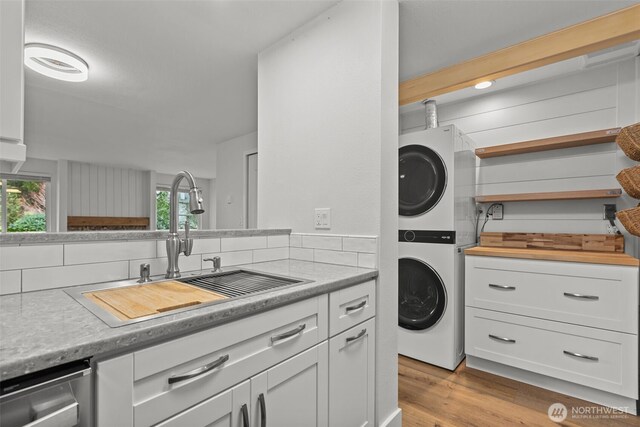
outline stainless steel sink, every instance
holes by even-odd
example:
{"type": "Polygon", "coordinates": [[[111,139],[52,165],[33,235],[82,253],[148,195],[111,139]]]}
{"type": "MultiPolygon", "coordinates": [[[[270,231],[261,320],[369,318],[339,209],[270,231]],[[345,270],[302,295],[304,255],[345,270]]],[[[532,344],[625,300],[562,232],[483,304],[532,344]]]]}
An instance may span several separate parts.
{"type": "Polygon", "coordinates": [[[123,320],[117,317],[85,296],[86,293],[118,288],[149,285],[166,281],[168,279],[155,280],[141,285],[132,280],[75,287],[64,291],[112,328],[148,320],[181,312],[191,310],[235,300],[250,295],[254,295],[267,292],[274,289],[309,283],[312,281],[297,278],[275,275],[243,269],[238,269],[218,273],[200,274],[194,274],[171,280],[194,286],[223,295],[228,298],[221,300],[189,306],[168,311],[163,311],[147,316],[127,320],[123,320]]]}

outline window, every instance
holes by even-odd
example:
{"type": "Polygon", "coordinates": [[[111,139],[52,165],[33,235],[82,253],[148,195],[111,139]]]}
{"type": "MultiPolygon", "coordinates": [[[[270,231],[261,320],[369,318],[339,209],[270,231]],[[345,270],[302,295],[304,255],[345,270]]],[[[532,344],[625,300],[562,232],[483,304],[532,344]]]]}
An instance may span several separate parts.
{"type": "MultiPolygon", "coordinates": [[[[170,190],[165,188],[158,188],[156,192],[156,230],[169,230],[170,206],[170,190]]],[[[189,195],[188,191],[178,191],[178,229],[184,229],[185,222],[188,219],[191,229],[199,229],[198,215],[194,215],[189,212],[189,195]]]]}
{"type": "Polygon", "coordinates": [[[13,232],[47,232],[47,222],[46,199],[47,185],[51,179],[44,177],[38,177],[22,175],[0,174],[0,225],[2,233],[13,232]]]}

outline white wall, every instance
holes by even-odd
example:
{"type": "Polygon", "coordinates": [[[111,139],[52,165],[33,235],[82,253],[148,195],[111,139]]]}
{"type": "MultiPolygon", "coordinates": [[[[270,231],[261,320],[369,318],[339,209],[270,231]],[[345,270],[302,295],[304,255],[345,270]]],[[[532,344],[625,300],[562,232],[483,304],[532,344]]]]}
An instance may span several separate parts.
{"type": "Polygon", "coordinates": [[[216,229],[229,229],[246,228],[246,215],[244,202],[245,180],[245,168],[246,154],[257,151],[258,146],[257,133],[253,132],[218,144],[216,170],[216,210],[217,214],[216,229]]]}
{"type": "MultiPolygon", "coordinates": [[[[378,235],[380,243],[377,316],[376,373],[376,425],[382,425],[397,412],[397,355],[396,344],[397,322],[397,164],[398,4],[394,1],[343,1],[260,54],[258,69],[258,149],[259,153],[258,228],[288,226],[296,233],[318,232],[314,229],[314,207],[330,207],[333,227],[324,233],[378,235]]],[[[400,423],[398,417],[390,422],[400,423]]]]}
{"type": "MultiPolygon", "coordinates": [[[[638,58],[538,82],[533,84],[500,91],[458,102],[437,106],[441,125],[455,124],[475,141],[478,147],[516,142],[628,125],[638,121],[638,58]]],[[[614,142],[600,145],[478,160],[477,177],[477,194],[491,194],[621,188],[615,177],[620,169],[636,164],[626,158],[614,142]]],[[[618,199],[571,201],[505,203],[504,221],[489,221],[484,231],[522,231],[588,233],[607,233],[607,222],[603,220],[603,203],[616,203],[619,209],[635,206],[637,202],[625,195],[618,199]]],[[[420,110],[401,115],[402,132],[422,129],[424,125],[424,113],[420,110]]],[[[627,251],[635,254],[635,238],[627,235],[627,251]]]]}

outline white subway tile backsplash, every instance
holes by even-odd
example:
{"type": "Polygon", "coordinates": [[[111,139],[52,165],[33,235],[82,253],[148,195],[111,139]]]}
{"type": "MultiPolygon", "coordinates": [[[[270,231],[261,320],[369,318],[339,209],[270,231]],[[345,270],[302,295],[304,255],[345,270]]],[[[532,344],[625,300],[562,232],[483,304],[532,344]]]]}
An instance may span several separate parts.
{"type": "Polygon", "coordinates": [[[260,249],[267,248],[267,236],[252,236],[248,237],[221,238],[221,252],[238,251],[256,249],[260,249]]]}
{"type": "MultiPolygon", "coordinates": [[[[147,263],[150,265],[150,272],[151,276],[162,275],[166,273],[168,262],[166,257],[161,258],[145,259],[130,260],[129,265],[129,278],[140,278],[140,264],[147,263]]],[[[181,272],[201,270],[202,266],[201,256],[192,254],[191,256],[187,257],[181,254],[178,263],[181,272]]]]}
{"type": "Polygon", "coordinates": [[[298,234],[291,234],[290,237],[290,247],[302,247],[302,235],[298,234]]]}
{"type": "Polygon", "coordinates": [[[271,236],[267,236],[268,247],[270,248],[283,247],[288,247],[289,245],[289,235],[275,235],[271,236]]]}
{"type": "Polygon", "coordinates": [[[325,249],[337,251],[342,251],[342,237],[336,236],[309,235],[302,235],[302,247],[308,248],[319,249],[325,249]]]}
{"type": "Polygon", "coordinates": [[[69,265],[95,263],[114,261],[123,261],[133,259],[152,258],[156,258],[156,246],[154,241],[127,241],[125,242],[76,243],[64,245],[64,264],[69,265]]]}
{"type": "Polygon", "coordinates": [[[345,252],[328,250],[318,249],[314,249],[314,261],[324,263],[337,264],[349,266],[357,266],[358,261],[357,260],[358,254],[354,252],[345,252]]]}
{"type": "Polygon", "coordinates": [[[343,240],[343,250],[346,251],[356,252],[373,253],[377,253],[377,239],[373,238],[346,237],[343,240]]]}
{"type": "Polygon", "coordinates": [[[42,267],[55,266],[63,265],[63,245],[26,245],[24,246],[0,246],[0,271],[42,267]]]}
{"type": "MultiPolygon", "coordinates": [[[[224,270],[227,267],[242,264],[249,264],[253,262],[253,251],[242,251],[226,252],[207,254],[203,254],[201,258],[211,258],[217,256],[221,257],[221,266],[224,270]]],[[[212,265],[209,263],[203,263],[206,270],[212,265]]]]}
{"type": "Polygon", "coordinates": [[[254,263],[270,261],[286,259],[290,258],[289,257],[289,247],[279,247],[277,248],[261,249],[253,251],[253,261],[254,263]]]}
{"type": "Polygon", "coordinates": [[[4,271],[0,272],[0,295],[12,294],[21,292],[21,270],[12,270],[10,271],[4,271]]]}
{"type": "MultiPolygon", "coordinates": [[[[220,238],[205,238],[201,239],[194,239],[192,254],[215,253],[220,251],[220,238]]],[[[155,256],[161,257],[166,256],[166,240],[159,240],[156,242],[157,250],[157,255],[155,256]]]]}
{"type": "Polygon", "coordinates": [[[313,255],[315,250],[307,248],[290,247],[290,257],[291,259],[307,261],[313,261],[314,259],[313,255]]]}
{"type": "Polygon", "coordinates": [[[128,279],[129,273],[129,261],[113,262],[101,263],[31,269],[23,270],[22,275],[22,291],[24,292],[64,287],[85,284],[128,279]]]}
{"type": "Polygon", "coordinates": [[[375,254],[363,253],[358,253],[358,267],[369,268],[374,269],[372,268],[376,268],[377,255],[375,254]]]}

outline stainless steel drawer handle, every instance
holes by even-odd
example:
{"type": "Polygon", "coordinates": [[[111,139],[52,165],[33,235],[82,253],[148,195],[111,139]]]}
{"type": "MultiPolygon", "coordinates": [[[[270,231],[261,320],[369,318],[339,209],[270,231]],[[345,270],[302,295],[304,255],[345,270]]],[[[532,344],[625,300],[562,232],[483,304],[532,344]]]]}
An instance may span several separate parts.
{"type": "Polygon", "coordinates": [[[574,357],[588,360],[593,361],[599,361],[599,359],[598,357],[590,356],[582,354],[564,350],[563,353],[570,356],[574,357]]]}
{"type": "Polygon", "coordinates": [[[489,284],[490,289],[491,288],[503,290],[516,290],[516,287],[514,286],[505,285],[489,284]]]}
{"type": "Polygon", "coordinates": [[[516,343],[516,340],[514,339],[507,338],[489,334],[488,336],[493,339],[496,340],[509,343],[516,343]]]}
{"type": "Polygon", "coordinates": [[[271,337],[271,342],[272,344],[276,342],[296,335],[300,333],[306,328],[306,324],[301,324],[303,325],[300,325],[296,328],[290,331],[274,336],[271,337]]]}
{"type": "Polygon", "coordinates": [[[248,410],[247,404],[243,404],[241,407],[241,412],[243,423],[243,427],[250,427],[249,419],[248,410]]]}
{"type": "Polygon", "coordinates": [[[362,338],[366,335],[366,328],[362,330],[356,335],[351,337],[347,337],[346,339],[346,343],[350,343],[358,340],[362,338]]]}
{"type": "Polygon", "coordinates": [[[590,300],[599,300],[599,296],[591,295],[587,295],[575,293],[564,292],[564,296],[581,299],[590,300]]]}
{"type": "Polygon", "coordinates": [[[193,378],[204,374],[205,373],[217,368],[229,360],[229,355],[227,354],[208,364],[182,375],[178,375],[174,376],[168,378],[168,383],[173,384],[193,378]]]}
{"type": "Polygon", "coordinates": [[[351,314],[353,312],[364,308],[366,304],[366,300],[363,300],[362,302],[358,304],[353,306],[349,306],[345,309],[347,314],[351,314]]]}

